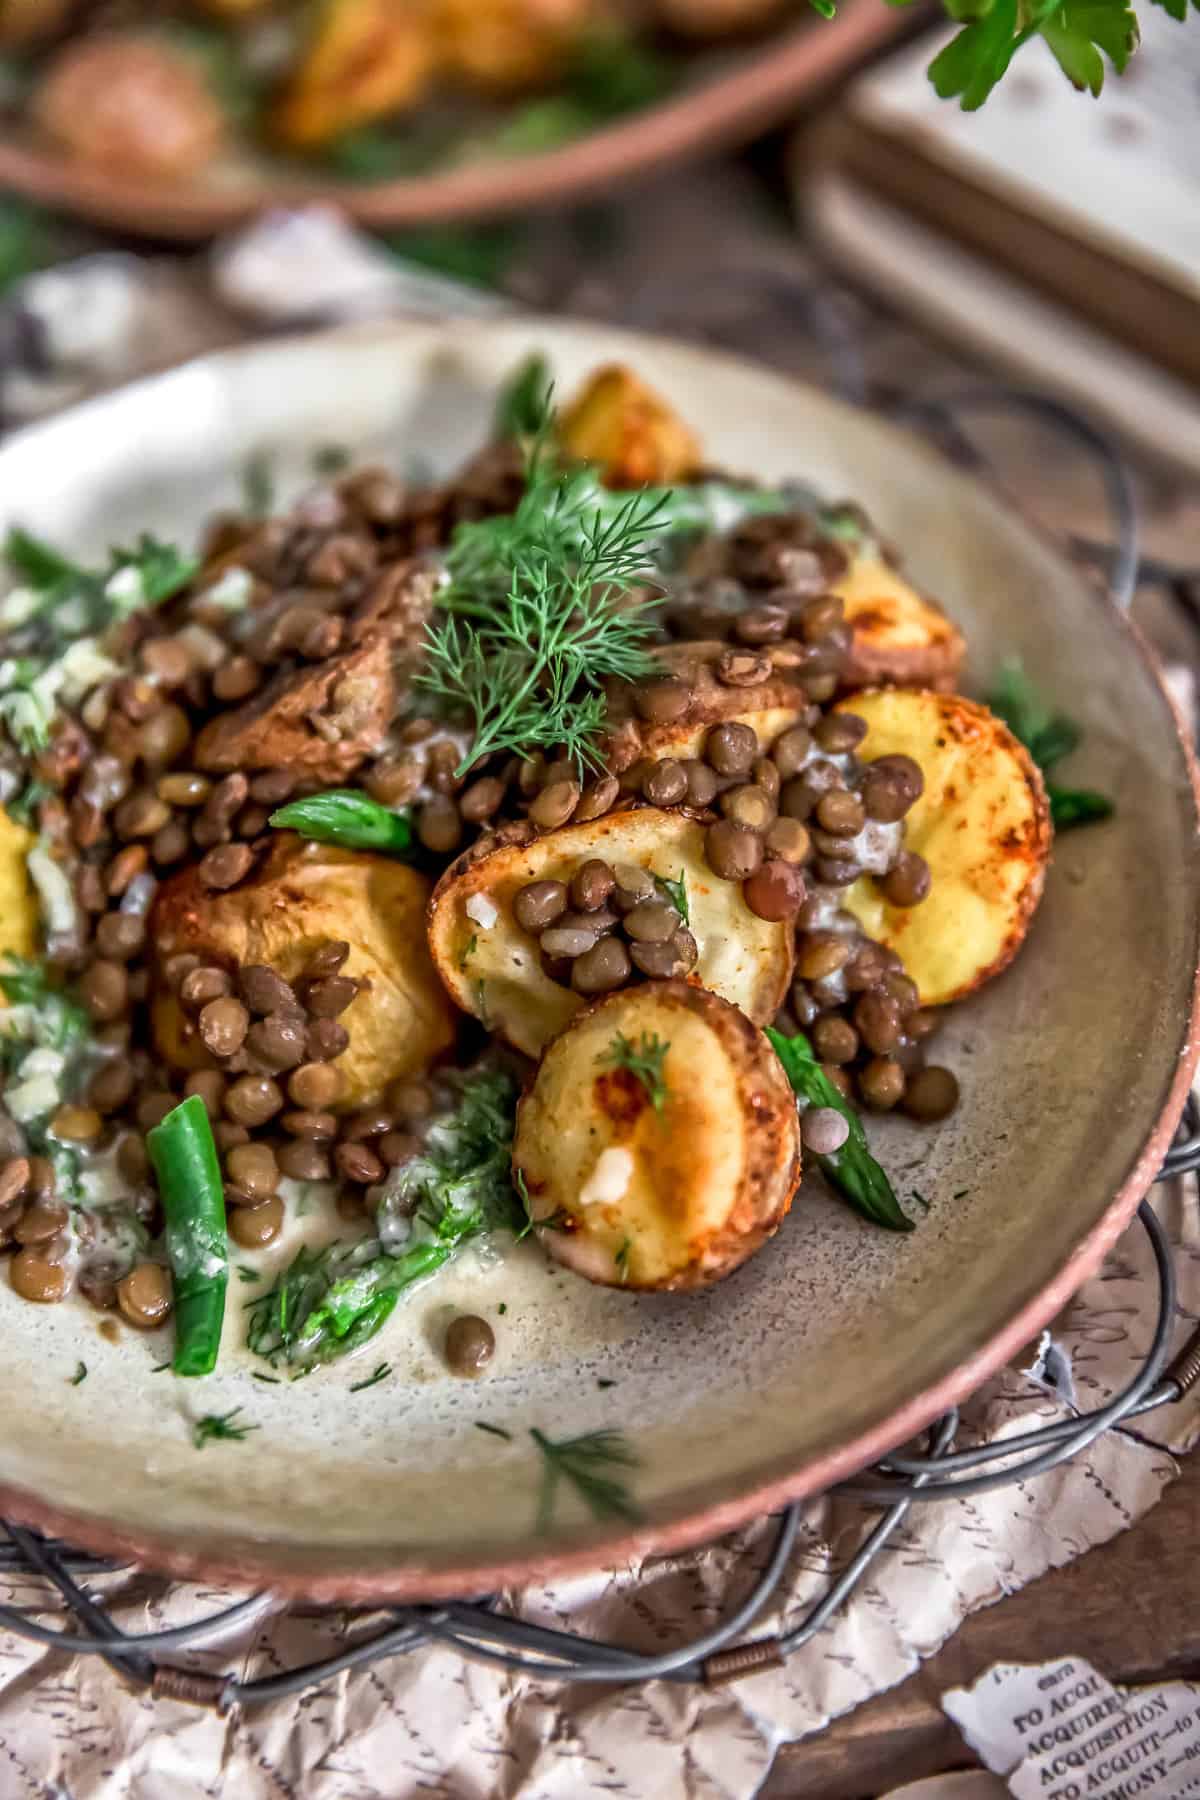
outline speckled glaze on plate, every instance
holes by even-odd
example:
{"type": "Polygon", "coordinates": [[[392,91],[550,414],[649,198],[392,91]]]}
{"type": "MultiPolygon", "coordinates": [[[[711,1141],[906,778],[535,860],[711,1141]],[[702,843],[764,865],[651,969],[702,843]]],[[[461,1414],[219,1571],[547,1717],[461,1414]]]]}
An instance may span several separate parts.
{"type": "Polygon", "coordinates": [[[449,466],[481,441],[497,383],[529,347],[547,348],[562,392],[602,359],[628,358],[687,413],[716,462],[859,497],[968,633],[970,686],[981,687],[1003,654],[1019,651],[1046,691],[1086,726],[1079,776],[1116,794],[1116,820],[1062,841],[1027,947],[1012,969],[949,1018],[941,1043],[964,1088],[959,1113],[935,1131],[888,1119],[871,1133],[901,1192],[918,1187],[932,1207],[906,1239],[872,1230],[813,1183],[765,1250],[718,1288],[698,1295],[644,1297],[593,1288],[547,1266],[532,1244],[497,1262],[463,1261],[401,1306],[364,1359],[293,1385],[262,1386],[233,1347],[240,1296],[232,1283],[229,1355],[207,1384],[151,1372],[169,1351],[169,1335],[102,1337],[96,1315],[71,1306],[32,1308],[0,1283],[5,1380],[0,1387],[0,1512],[175,1573],[223,1576],[325,1600],[477,1593],[556,1570],[699,1540],[843,1476],[900,1442],[1028,1342],[1102,1258],[1157,1170],[1195,1069],[1200,847],[1191,761],[1148,654],[1130,625],[1049,543],[917,441],[789,380],[708,351],[567,323],[376,327],[216,356],[102,399],[27,432],[0,448],[0,523],[18,520],[86,552],[145,527],[184,535],[237,493],[237,472],[251,453],[280,448],[283,473],[297,483],[322,444],[449,466]],[[619,1426],[642,1459],[633,1482],[644,1524],[597,1524],[565,1493],[548,1536],[534,1529],[540,1463],[528,1427],[559,1435],[619,1426]],[[449,1377],[437,1351],[447,1317],[464,1304],[495,1322],[499,1351],[487,1377],[473,1384],[449,1377]],[[243,1442],[192,1447],[189,1420],[238,1405],[258,1430],[243,1442]],[[348,1389],[382,1359],[392,1376],[359,1394],[348,1389]]]}

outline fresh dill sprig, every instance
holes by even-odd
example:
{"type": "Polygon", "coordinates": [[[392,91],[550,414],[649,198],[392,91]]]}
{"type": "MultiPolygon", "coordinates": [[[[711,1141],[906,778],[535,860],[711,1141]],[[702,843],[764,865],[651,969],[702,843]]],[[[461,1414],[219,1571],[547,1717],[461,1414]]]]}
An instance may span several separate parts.
{"type": "Polygon", "coordinates": [[[236,1272],[240,1281],[244,1283],[253,1283],[258,1281],[262,1278],[260,1272],[245,1265],[236,1265],[236,1272]]]}
{"type": "Polygon", "coordinates": [[[250,1432],[260,1429],[256,1424],[238,1422],[237,1416],[242,1410],[241,1406],[236,1406],[226,1413],[205,1415],[194,1422],[192,1436],[194,1447],[199,1448],[213,1440],[242,1441],[250,1432]]]}
{"type": "Polygon", "coordinates": [[[614,1430],[601,1430],[564,1440],[552,1440],[535,1427],[529,1432],[542,1454],[544,1467],[537,1517],[537,1529],[545,1533],[551,1526],[555,1501],[561,1480],[566,1479],[596,1519],[618,1517],[635,1522],[641,1515],[619,1471],[636,1468],[639,1460],[622,1434],[614,1430]]]}
{"type": "Polygon", "coordinates": [[[467,943],[457,959],[460,970],[465,973],[467,963],[478,948],[478,933],[472,933],[467,943]]]}
{"type": "Polygon", "coordinates": [[[589,470],[556,473],[538,442],[531,455],[526,490],[513,514],[460,525],[445,560],[449,583],[437,597],[442,617],[428,628],[425,669],[417,679],[445,709],[469,714],[475,734],[461,770],[501,750],[527,757],[539,749],[559,751],[580,767],[599,767],[599,741],[607,715],[603,687],[607,679],[637,680],[656,667],[647,647],[655,629],[654,598],[633,591],[652,567],[650,548],[662,508],[661,496],[634,493],[607,510],[599,504],[596,478],[589,470]]]}
{"type": "Polygon", "coordinates": [[[82,1361],[78,1361],[74,1375],[70,1379],[70,1385],[75,1386],[81,1385],[83,1381],[87,1378],[88,1372],[87,1365],[82,1361]]]}
{"type": "Polygon", "coordinates": [[[655,1111],[660,1113],[669,1093],[663,1065],[671,1044],[654,1034],[643,1032],[636,1043],[621,1033],[616,1034],[607,1051],[598,1059],[600,1063],[627,1070],[645,1089],[655,1111]]]}
{"type": "Polygon", "coordinates": [[[629,1272],[629,1257],[633,1247],[633,1240],[627,1235],[622,1241],[614,1254],[614,1261],[616,1268],[620,1271],[622,1283],[627,1281],[629,1272]]]}
{"type": "Polygon", "coordinates": [[[385,1380],[392,1372],[390,1364],[385,1362],[378,1364],[369,1377],[350,1386],[348,1392],[355,1393],[364,1391],[385,1380]]]}
{"type": "Polygon", "coordinates": [[[512,1434],[505,1429],[483,1421],[474,1421],[475,1427],[479,1431],[498,1437],[507,1441],[511,1441],[512,1434]]]}

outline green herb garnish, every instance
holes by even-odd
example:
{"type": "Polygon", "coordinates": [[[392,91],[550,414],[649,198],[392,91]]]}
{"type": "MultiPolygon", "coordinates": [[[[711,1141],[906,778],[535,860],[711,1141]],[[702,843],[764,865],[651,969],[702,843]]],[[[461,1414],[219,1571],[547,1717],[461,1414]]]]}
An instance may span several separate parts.
{"type": "Polygon", "coordinates": [[[478,937],[476,933],[472,933],[467,943],[458,957],[458,965],[461,971],[465,972],[468,961],[474,954],[478,947],[478,937]]]}
{"type": "Polygon", "coordinates": [[[620,1032],[614,1037],[607,1051],[598,1059],[600,1063],[627,1070],[644,1088],[656,1112],[660,1112],[668,1096],[664,1067],[670,1043],[653,1034],[643,1032],[636,1044],[620,1032]]]}
{"type": "Polygon", "coordinates": [[[850,1136],[838,1151],[814,1158],[829,1181],[864,1217],[887,1229],[906,1232],[915,1228],[901,1208],[886,1172],[871,1154],[860,1118],[819,1064],[807,1038],[800,1031],[789,1038],[769,1026],[765,1031],[795,1092],[809,1105],[834,1108],[847,1120],[850,1136]]]}
{"type": "Polygon", "coordinates": [[[597,1378],[596,1385],[598,1389],[604,1390],[609,1389],[617,1385],[616,1381],[611,1378],[597,1378]]]}
{"type": "Polygon", "coordinates": [[[348,1392],[355,1393],[364,1391],[385,1380],[392,1372],[390,1364],[385,1362],[378,1364],[369,1377],[350,1386],[348,1392]]]}
{"type": "Polygon", "coordinates": [[[5,807],[9,817],[18,823],[29,828],[34,825],[34,815],[41,802],[51,796],[55,790],[48,785],[35,778],[30,780],[26,785],[5,807]]]}
{"type": "Polygon", "coordinates": [[[641,1515],[618,1471],[635,1468],[639,1460],[621,1433],[613,1430],[602,1430],[556,1442],[534,1427],[530,1434],[542,1454],[544,1464],[536,1527],[544,1533],[550,1528],[559,1483],[565,1478],[596,1519],[619,1517],[635,1522],[641,1515]]]}
{"type": "Polygon", "coordinates": [[[256,1424],[238,1422],[238,1415],[242,1410],[241,1406],[236,1406],[223,1415],[208,1414],[194,1422],[192,1436],[194,1447],[201,1448],[210,1441],[242,1441],[250,1432],[260,1429],[256,1424]]]}
{"type": "Polygon", "coordinates": [[[517,1089],[506,1075],[488,1072],[465,1081],[457,1108],[431,1124],[423,1153],[389,1174],[376,1213],[381,1235],[354,1243],[336,1242],[318,1251],[303,1247],[272,1290],[250,1303],[247,1341],[252,1352],[301,1374],[351,1352],[375,1336],[398,1303],[401,1293],[451,1260],[462,1245],[495,1229],[519,1233],[523,1219],[509,1170],[517,1089]]]}
{"type": "Polygon", "coordinates": [[[507,1441],[511,1441],[512,1434],[503,1428],[498,1427],[484,1421],[474,1421],[475,1428],[490,1435],[496,1436],[507,1441]]]}
{"type": "Polygon", "coordinates": [[[275,1385],[281,1385],[279,1378],[257,1371],[252,1371],[252,1378],[264,1383],[275,1385]]]}
{"type": "Polygon", "coordinates": [[[522,361],[501,388],[493,417],[493,435],[498,441],[532,439],[545,430],[552,415],[552,399],[553,385],[548,361],[542,353],[534,352],[522,361]]]}
{"type": "Polygon", "coordinates": [[[236,1272],[239,1280],[243,1283],[254,1283],[262,1278],[259,1272],[245,1265],[236,1265],[236,1272]]]}
{"type": "MultiPolygon", "coordinates": [[[[1017,658],[1004,661],[986,703],[1005,721],[1045,774],[1079,745],[1083,735],[1077,723],[1064,714],[1047,709],[1017,658]]],[[[1046,789],[1054,829],[1059,832],[1110,818],[1116,810],[1110,798],[1093,790],[1065,788],[1047,780],[1046,789]]]]}
{"type": "Polygon", "coordinates": [[[352,459],[351,452],[346,446],[334,442],[315,447],[312,453],[311,464],[313,472],[320,477],[327,478],[338,475],[348,467],[352,459]]]}
{"type": "Polygon", "coordinates": [[[275,828],[293,830],[307,839],[354,849],[374,850],[397,856],[405,855],[412,848],[412,831],[408,813],[387,808],[361,791],[334,789],[289,803],[271,814],[269,822],[275,828]]]}
{"type": "Polygon", "coordinates": [[[914,1203],[921,1207],[923,1211],[928,1212],[931,1204],[927,1198],[918,1190],[912,1190],[911,1194],[911,1198],[914,1203]]]}
{"type": "Polygon", "coordinates": [[[686,887],[685,872],[681,870],[680,876],[675,880],[660,876],[654,876],[655,884],[661,895],[674,907],[684,925],[690,924],[690,913],[686,887]]]}
{"type": "Polygon", "coordinates": [[[0,988],[9,1007],[0,1015],[0,1040],[16,1045],[66,1051],[79,1047],[91,1033],[90,1017],[82,1006],[52,985],[45,967],[28,959],[8,954],[0,968],[0,988]]]}
{"type": "Polygon", "coordinates": [[[504,1316],[507,1312],[507,1304],[503,1302],[498,1304],[497,1311],[499,1316],[504,1316]]]}
{"type": "Polygon", "coordinates": [[[614,1254],[614,1261],[616,1268],[620,1271],[622,1283],[627,1281],[629,1272],[629,1259],[633,1246],[633,1240],[626,1236],[618,1247],[614,1254]]]}
{"type": "Polygon", "coordinates": [[[87,1378],[88,1372],[87,1365],[82,1361],[78,1361],[74,1375],[70,1379],[70,1385],[74,1386],[78,1386],[87,1378]]]}

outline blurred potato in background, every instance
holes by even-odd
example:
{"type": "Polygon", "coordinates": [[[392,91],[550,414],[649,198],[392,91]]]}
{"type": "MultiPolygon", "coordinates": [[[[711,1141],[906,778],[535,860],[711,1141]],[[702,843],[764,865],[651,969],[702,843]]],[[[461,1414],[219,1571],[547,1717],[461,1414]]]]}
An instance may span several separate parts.
{"type": "Polygon", "coordinates": [[[34,99],[34,118],[43,131],[78,158],[121,173],[157,179],[186,177],[212,159],[224,135],[223,112],[195,62],[166,42],[125,32],[77,38],[65,44],[55,57],[34,99]]]}
{"type": "Polygon", "coordinates": [[[392,0],[325,0],[316,12],[311,36],[273,117],[275,133],[284,144],[299,148],[320,145],[353,128],[409,108],[426,93],[437,59],[436,34],[429,8],[421,2],[399,6],[392,0]]]}

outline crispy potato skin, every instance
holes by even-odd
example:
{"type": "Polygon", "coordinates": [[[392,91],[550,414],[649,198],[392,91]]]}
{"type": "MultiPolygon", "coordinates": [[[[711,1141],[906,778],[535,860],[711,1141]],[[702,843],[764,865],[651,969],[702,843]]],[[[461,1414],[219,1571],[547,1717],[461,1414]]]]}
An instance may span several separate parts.
{"type": "MultiPolygon", "coordinates": [[[[30,957],[34,954],[39,939],[40,921],[37,898],[26,869],[26,856],[36,841],[34,834],[12,820],[5,811],[0,810],[0,956],[30,957]]],[[[0,993],[0,1006],[7,1004],[0,993]]]]}
{"type": "Polygon", "coordinates": [[[191,62],[168,46],[130,32],[90,36],[67,43],[54,60],[35,97],[32,110],[41,129],[75,157],[103,169],[158,181],[192,176],[215,156],[224,132],[220,108],[191,62]]]}
{"type": "Polygon", "coordinates": [[[684,812],[633,806],[585,824],[571,825],[539,836],[532,825],[517,824],[481,838],[447,869],[436,886],[429,907],[429,944],[439,973],[455,1003],[526,1054],[536,1057],[585,1004],[582,997],[553,981],[542,971],[537,943],[519,928],[511,911],[518,890],[534,879],[565,878],[589,856],[633,863],[674,879],[685,873],[693,933],[698,945],[697,979],[742,1007],[753,1020],[769,1021],[781,1005],[791,978],[794,933],[789,926],[762,921],[748,910],[737,884],[722,881],[709,870],[703,856],[704,826],[684,812]],[[500,916],[486,932],[465,910],[474,895],[486,895],[500,916]]]}
{"type": "Polygon", "coordinates": [[[597,466],[608,486],[620,488],[684,481],[702,467],[702,444],[680,416],[629,368],[614,363],[595,372],[559,418],[559,441],[568,457],[597,466]]]}
{"type": "Polygon", "coordinates": [[[727,687],[716,679],[712,665],[728,644],[701,641],[666,646],[655,652],[665,674],[686,674],[689,690],[686,712],[668,724],[650,724],[638,718],[628,683],[614,683],[608,693],[609,734],[603,751],[607,766],[619,774],[640,760],[697,759],[711,727],[736,720],[753,727],[763,750],[804,715],[809,700],[797,681],[785,670],[779,670],[765,682],[749,690],[727,687]]]}
{"type": "Polygon", "coordinates": [[[962,634],[936,603],[919,593],[897,570],[878,557],[858,556],[831,589],[845,602],[846,619],[854,631],[850,653],[842,684],[851,689],[885,685],[920,686],[952,693],[965,658],[966,644],[962,634]]]}
{"type": "Polygon", "coordinates": [[[311,149],[369,122],[412,106],[424,95],[437,60],[437,43],[429,8],[393,0],[324,0],[306,50],[272,116],[273,133],[285,144],[295,149],[311,149]]]}
{"type": "Polygon", "coordinates": [[[906,818],[905,846],[927,858],[933,876],[930,894],[916,908],[891,906],[872,877],[863,877],[848,890],[845,902],[870,936],[901,954],[907,974],[917,983],[923,1006],[941,1005],[963,998],[1004,969],[1018,952],[1041,896],[1052,843],[1049,809],[1040,770],[1003,722],[982,705],[962,697],[908,689],[888,689],[851,696],[838,706],[866,718],[869,730],[859,754],[868,762],[886,754],[907,753],[922,767],[926,789],[906,818]]]}
{"type": "Polygon", "coordinates": [[[350,652],[279,675],[241,707],[221,713],[204,728],[196,742],[195,767],[215,773],[288,767],[322,781],[337,783],[358,767],[381,741],[395,709],[395,680],[387,635],[381,631],[369,636],[350,652]],[[323,718],[325,731],[315,729],[313,715],[323,718]]]}
{"type": "MultiPolygon", "coordinates": [[[[220,894],[204,890],[193,868],[182,871],[161,888],[150,919],[158,969],[177,952],[193,951],[230,970],[251,963],[268,963],[289,979],[297,977],[314,951],[329,940],[346,940],[351,946],[344,972],[368,982],[342,1016],[351,1041],[338,1065],[348,1081],[341,1107],[354,1107],[378,1097],[388,1083],[423,1068],[454,1041],[457,1023],[428,956],[422,922],[430,885],[421,874],[394,859],[303,842],[290,833],[281,833],[258,873],[237,888],[220,894]]],[[[160,974],[153,1001],[153,1029],[158,1050],[172,1067],[187,1070],[212,1066],[212,1061],[160,974]]]]}
{"type": "Polygon", "coordinates": [[[665,981],[618,992],[590,1004],[548,1048],[533,1085],[519,1104],[513,1167],[524,1179],[534,1219],[565,1214],[564,1228],[538,1232],[548,1254],[596,1283],[645,1290],[687,1290],[711,1285],[740,1265],[774,1233],[789,1209],[800,1178],[800,1142],[795,1098],[768,1041],[737,1008],[690,981],[665,981]],[[644,1085],[628,1071],[603,1061],[619,1033],[637,1043],[646,1032],[669,1045],[663,1063],[665,1098],[656,1110],[644,1085]],[[582,1205],[580,1194],[605,1149],[622,1148],[634,1159],[630,1183],[621,1199],[582,1205]]]}

